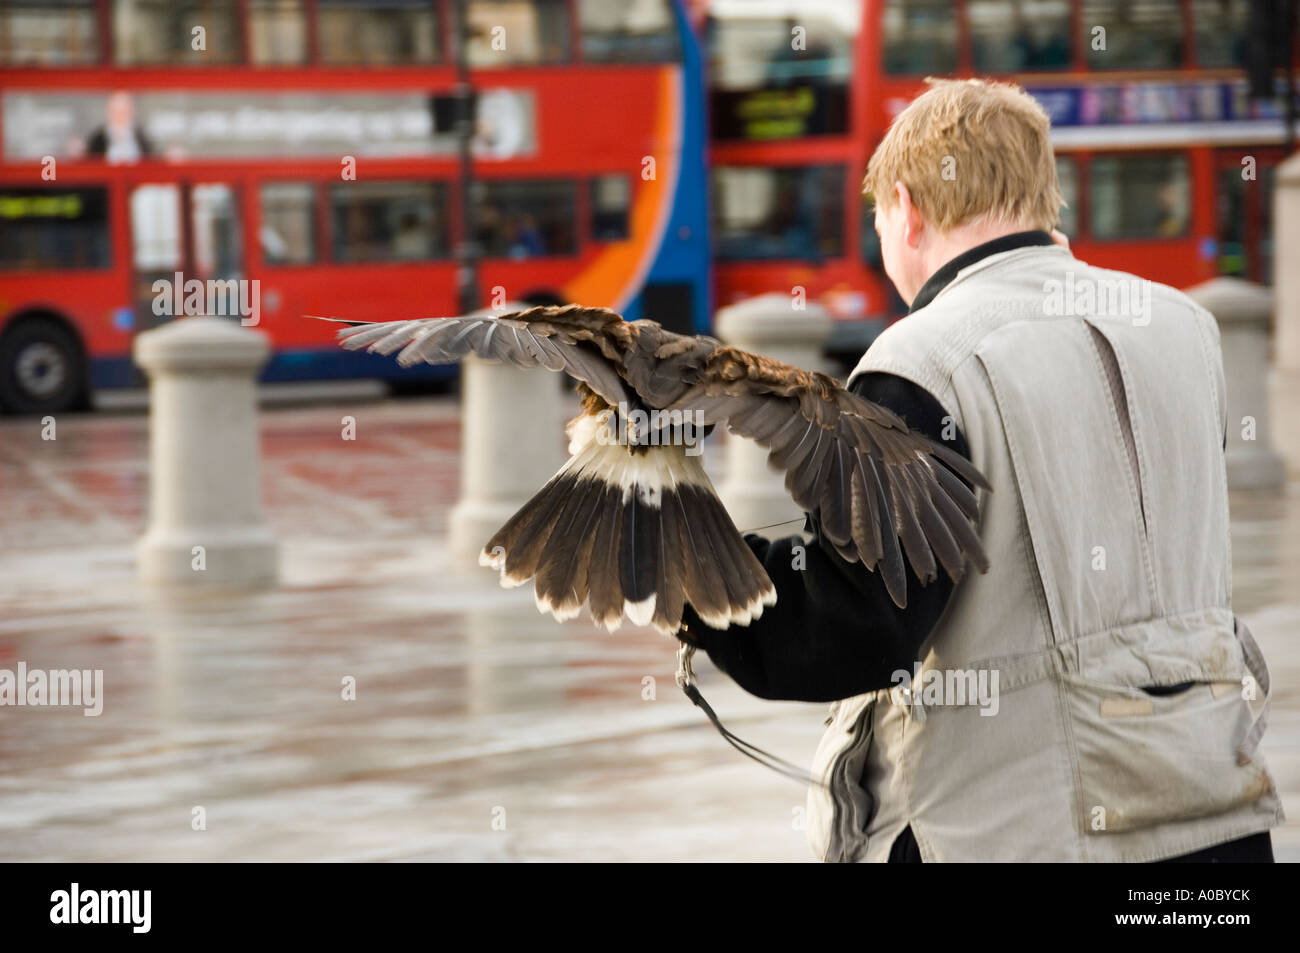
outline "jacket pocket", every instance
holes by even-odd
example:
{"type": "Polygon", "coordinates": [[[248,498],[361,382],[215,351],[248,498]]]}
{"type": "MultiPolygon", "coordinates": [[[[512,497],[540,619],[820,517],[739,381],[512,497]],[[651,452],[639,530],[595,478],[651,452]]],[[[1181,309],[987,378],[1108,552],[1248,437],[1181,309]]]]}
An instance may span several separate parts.
{"type": "Polygon", "coordinates": [[[1076,675],[1062,675],[1076,751],[1085,830],[1092,834],[1127,832],[1169,822],[1215,815],[1258,800],[1270,791],[1272,783],[1263,765],[1253,760],[1238,765],[1236,749],[1251,722],[1252,713],[1238,682],[1195,682],[1183,692],[1161,695],[1126,686],[1111,685],[1076,675]]]}
{"type": "Polygon", "coordinates": [[[809,843],[815,855],[826,862],[856,862],[864,856],[867,848],[867,827],[875,812],[875,801],[862,782],[872,741],[875,695],[848,699],[837,705],[813,761],[812,777],[823,784],[811,786],[809,793],[809,843]]]}

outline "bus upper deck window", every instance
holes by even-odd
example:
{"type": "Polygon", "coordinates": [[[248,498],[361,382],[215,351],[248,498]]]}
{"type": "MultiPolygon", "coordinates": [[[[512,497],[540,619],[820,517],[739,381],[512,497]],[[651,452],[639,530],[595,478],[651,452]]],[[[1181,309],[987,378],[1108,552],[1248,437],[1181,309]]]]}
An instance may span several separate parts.
{"type": "Polygon", "coordinates": [[[591,192],[591,237],[597,241],[625,240],[629,234],[630,181],[627,175],[615,174],[593,178],[591,192]]]}
{"type": "Polygon", "coordinates": [[[266,65],[275,64],[294,65],[305,63],[307,53],[305,0],[248,0],[250,57],[253,64],[266,65]]]}
{"type": "Polygon", "coordinates": [[[1244,67],[1246,63],[1246,48],[1250,0],[1192,0],[1192,21],[1194,25],[1197,65],[1205,68],[1224,67],[1244,67]]]}
{"type": "Polygon", "coordinates": [[[467,15],[471,37],[467,51],[467,57],[471,66],[481,68],[527,64],[563,63],[570,58],[568,0],[468,0],[467,15]]]}
{"type": "Polygon", "coordinates": [[[713,137],[718,140],[772,141],[818,135],[843,134],[849,130],[848,92],[858,20],[852,5],[845,5],[837,16],[832,8],[804,10],[798,0],[788,0],[758,12],[746,3],[719,5],[712,12],[709,45],[710,112],[713,137]]]}
{"type": "Polygon", "coordinates": [[[636,0],[626,3],[611,3],[607,0],[580,0],[579,7],[582,58],[594,62],[665,62],[680,59],[680,51],[671,0],[636,0]]]}
{"type": "Polygon", "coordinates": [[[320,0],[319,15],[320,60],[326,64],[395,65],[438,62],[440,58],[440,39],[435,5],[426,0],[320,0]]]}
{"type": "Polygon", "coordinates": [[[1094,69],[1167,69],[1181,66],[1183,57],[1183,33],[1182,6],[1180,0],[1146,0],[1136,3],[1131,0],[1084,0],[1082,8],[1085,35],[1084,44],[1088,65],[1094,69]]]}
{"type": "Polygon", "coordinates": [[[949,0],[889,0],[884,13],[882,57],[886,73],[895,74],[923,74],[953,72],[957,66],[957,23],[949,0]]]}
{"type": "Polygon", "coordinates": [[[1068,68],[1070,62],[1071,0],[967,0],[974,67],[977,72],[1011,72],[1068,68]]]}
{"type": "Polygon", "coordinates": [[[239,0],[118,0],[112,6],[115,62],[125,65],[161,64],[182,64],[202,66],[236,63],[240,60],[239,0]],[[203,27],[201,47],[196,48],[197,35],[193,32],[198,25],[203,27]]]}
{"type": "Polygon", "coordinates": [[[56,4],[43,0],[14,0],[0,5],[0,64],[13,65],[67,66],[95,64],[99,59],[99,44],[95,0],[69,0],[56,4]]]}

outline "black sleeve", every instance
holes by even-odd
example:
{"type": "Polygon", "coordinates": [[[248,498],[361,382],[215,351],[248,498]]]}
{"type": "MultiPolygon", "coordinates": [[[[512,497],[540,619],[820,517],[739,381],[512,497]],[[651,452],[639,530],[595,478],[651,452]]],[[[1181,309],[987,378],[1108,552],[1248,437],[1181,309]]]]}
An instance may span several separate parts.
{"type": "MultiPolygon", "coordinates": [[[[687,606],[683,638],[703,648],[714,664],[750,693],[763,698],[822,702],[845,698],[893,685],[895,670],[911,671],[920,647],[944,611],[954,586],[941,567],[935,581],[923,587],[905,559],[908,605],[902,610],[893,604],[878,574],[857,563],[847,563],[821,535],[816,512],[808,515],[805,529],[813,534],[810,543],[798,535],[770,541],[753,534],[745,536],[777,589],[777,602],[749,625],[720,630],[708,628],[687,606]]],[[[851,390],[896,412],[913,428],[943,442],[969,459],[968,443],[936,399],[921,387],[894,375],[874,373],[857,376],[851,390]]]]}

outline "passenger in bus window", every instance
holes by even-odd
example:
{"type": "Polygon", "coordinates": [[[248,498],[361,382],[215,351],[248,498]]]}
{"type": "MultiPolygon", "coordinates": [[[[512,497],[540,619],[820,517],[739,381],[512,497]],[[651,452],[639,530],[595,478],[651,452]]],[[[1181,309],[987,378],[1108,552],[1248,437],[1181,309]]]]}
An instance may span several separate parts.
{"type": "Polygon", "coordinates": [[[404,213],[401,219],[398,232],[394,237],[392,245],[393,257],[400,260],[417,260],[429,257],[429,239],[428,230],[423,226],[419,215],[411,210],[404,213]]]}
{"type": "Polygon", "coordinates": [[[509,224],[508,256],[512,258],[524,258],[540,256],[546,254],[546,246],[533,216],[524,213],[513,216],[509,224]]]}
{"type": "Polygon", "coordinates": [[[1163,237],[1175,237],[1185,233],[1187,222],[1186,210],[1183,201],[1184,193],[1180,182],[1168,182],[1157,191],[1157,217],[1152,230],[1154,234],[1163,237]]]}

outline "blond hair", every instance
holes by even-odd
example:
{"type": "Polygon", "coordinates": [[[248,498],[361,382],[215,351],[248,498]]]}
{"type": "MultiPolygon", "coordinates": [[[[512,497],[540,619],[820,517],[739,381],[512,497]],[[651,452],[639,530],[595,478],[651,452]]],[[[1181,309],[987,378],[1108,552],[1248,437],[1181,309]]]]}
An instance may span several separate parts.
{"type": "Polygon", "coordinates": [[[898,115],[871,158],[863,184],[864,194],[887,209],[897,203],[893,184],[900,181],[907,187],[914,206],[940,231],[976,221],[1001,221],[1049,230],[1055,227],[1063,205],[1050,138],[1050,119],[1038,103],[1018,86],[1008,83],[927,78],[930,88],[898,115]]]}

